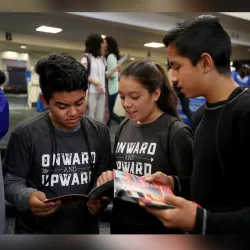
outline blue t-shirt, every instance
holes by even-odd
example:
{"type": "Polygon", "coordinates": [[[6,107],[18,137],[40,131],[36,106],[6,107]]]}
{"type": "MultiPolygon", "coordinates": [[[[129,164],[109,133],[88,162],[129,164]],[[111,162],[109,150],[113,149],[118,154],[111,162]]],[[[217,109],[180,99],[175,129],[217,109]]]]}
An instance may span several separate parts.
{"type": "Polygon", "coordinates": [[[235,81],[241,86],[250,86],[250,76],[246,76],[242,78],[239,74],[238,72],[234,71],[232,71],[232,76],[235,81]]]}

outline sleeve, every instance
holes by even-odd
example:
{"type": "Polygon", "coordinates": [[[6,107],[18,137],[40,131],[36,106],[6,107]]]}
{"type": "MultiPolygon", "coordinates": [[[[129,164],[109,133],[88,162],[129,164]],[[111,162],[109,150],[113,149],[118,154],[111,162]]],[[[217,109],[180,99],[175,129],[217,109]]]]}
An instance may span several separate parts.
{"type": "Polygon", "coordinates": [[[82,57],[81,62],[81,64],[87,64],[87,62],[88,64],[87,59],[86,56],[82,57]]]}
{"type": "Polygon", "coordinates": [[[27,137],[25,138],[24,134],[21,135],[17,133],[13,132],[10,137],[8,144],[4,161],[3,160],[4,179],[5,197],[7,201],[14,205],[20,210],[25,210],[29,208],[28,201],[30,194],[36,190],[32,188],[28,188],[26,184],[31,164],[31,151],[28,145],[27,137]]]}
{"type": "MultiPolygon", "coordinates": [[[[107,58],[107,72],[111,72],[117,65],[117,60],[115,56],[116,55],[110,54],[107,58]]],[[[110,76],[110,78],[114,77],[114,74],[110,76]]]]}
{"type": "Polygon", "coordinates": [[[190,197],[189,196],[190,190],[189,183],[190,185],[190,177],[192,173],[193,165],[193,136],[191,132],[186,128],[188,127],[183,127],[185,128],[180,129],[174,136],[171,142],[171,162],[175,170],[177,176],[175,178],[174,176],[175,186],[175,190],[179,190],[176,193],[186,198],[190,197]]]}
{"type": "Polygon", "coordinates": [[[237,211],[224,213],[213,213],[201,208],[197,208],[196,222],[195,227],[195,233],[200,234],[239,234],[244,235],[249,234],[250,230],[250,206],[245,208],[237,211]]]}

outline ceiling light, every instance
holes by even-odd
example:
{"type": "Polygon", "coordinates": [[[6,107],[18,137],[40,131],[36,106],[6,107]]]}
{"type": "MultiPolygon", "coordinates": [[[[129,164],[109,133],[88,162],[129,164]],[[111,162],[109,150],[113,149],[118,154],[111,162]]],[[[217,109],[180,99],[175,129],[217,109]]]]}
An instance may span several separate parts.
{"type": "Polygon", "coordinates": [[[102,38],[105,39],[106,35],[101,35],[102,38]]]}
{"type": "Polygon", "coordinates": [[[151,43],[147,43],[143,45],[146,47],[148,47],[157,48],[164,47],[164,44],[160,43],[152,42],[151,43]]]}
{"type": "Polygon", "coordinates": [[[26,49],[27,47],[24,45],[21,46],[22,49],[26,49]]]}
{"type": "Polygon", "coordinates": [[[51,27],[45,26],[41,26],[37,28],[36,31],[50,33],[57,33],[62,31],[62,29],[60,28],[51,27]]]}
{"type": "Polygon", "coordinates": [[[136,59],[133,57],[130,58],[131,62],[132,61],[136,59]]]}

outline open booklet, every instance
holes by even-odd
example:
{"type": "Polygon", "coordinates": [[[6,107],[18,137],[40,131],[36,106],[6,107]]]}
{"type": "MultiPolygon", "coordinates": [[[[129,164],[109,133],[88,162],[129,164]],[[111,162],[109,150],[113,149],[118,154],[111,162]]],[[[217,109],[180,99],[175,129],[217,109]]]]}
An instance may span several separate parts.
{"type": "Polygon", "coordinates": [[[117,170],[113,170],[114,178],[114,197],[118,198],[122,200],[131,202],[136,203],[143,202],[147,206],[160,209],[165,209],[174,208],[174,206],[170,204],[166,204],[164,201],[164,196],[168,194],[173,194],[171,190],[168,186],[160,184],[156,182],[146,182],[143,178],[126,172],[122,172],[117,170]]]}
{"type": "Polygon", "coordinates": [[[49,199],[45,200],[45,202],[54,202],[58,200],[60,200],[62,204],[67,204],[76,201],[80,200],[97,199],[106,196],[113,196],[113,192],[114,184],[113,180],[111,180],[98,187],[93,188],[88,194],[71,194],[54,197],[49,199]]]}
{"type": "Polygon", "coordinates": [[[127,54],[120,59],[118,60],[117,64],[121,64],[125,62],[130,56],[129,52],[128,54],[127,54]]]}
{"type": "Polygon", "coordinates": [[[92,189],[89,194],[71,194],[59,196],[50,199],[44,200],[47,202],[61,200],[62,203],[65,204],[80,200],[97,199],[106,196],[110,198],[117,198],[129,202],[137,203],[142,202],[147,206],[162,209],[175,208],[170,204],[166,204],[164,201],[164,196],[168,194],[172,194],[171,190],[168,186],[160,184],[156,182],[147,182],[141,177],[125,172],[117,170],[113,170],[113,175],[114,179],[105,183],[98,187],[92,189]]]}

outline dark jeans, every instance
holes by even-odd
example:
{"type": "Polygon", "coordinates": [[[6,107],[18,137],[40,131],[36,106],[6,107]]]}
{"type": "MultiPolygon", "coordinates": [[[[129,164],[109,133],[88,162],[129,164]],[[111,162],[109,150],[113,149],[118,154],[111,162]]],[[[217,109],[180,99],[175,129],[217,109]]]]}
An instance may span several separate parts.
{"type": "Polygon", "coordinates": [[[122,118],[118,116],[118,115],[113,112],[114,107],[115,103],[118,93],[114,93],[116,94],[110,95],[108,97],[108,103],[109,115],[109,119],[107,123],[107,126],[110,127],[111,119],[115,120],[118,124],[122,121],[122,118]]]}

